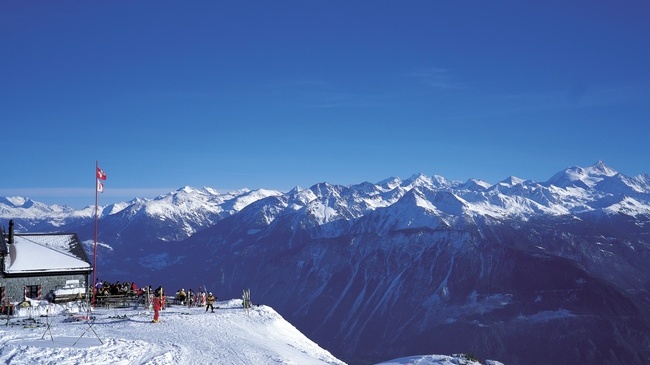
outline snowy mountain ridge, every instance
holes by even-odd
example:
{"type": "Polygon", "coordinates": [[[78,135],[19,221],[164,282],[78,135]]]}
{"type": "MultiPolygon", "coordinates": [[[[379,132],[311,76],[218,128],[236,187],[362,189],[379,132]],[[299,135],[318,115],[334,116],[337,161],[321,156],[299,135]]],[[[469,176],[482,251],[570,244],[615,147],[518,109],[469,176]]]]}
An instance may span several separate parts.
{"type": "MultiPolygon", "coordinates": [[[[395,210],[400,220],[408,220],[399,208],[400,200],[407,200],[402,204],[418,207],[448,223],[451,217],[489,216],[494,218],[527,220],[532,217],[542,215],[548,216],[577,215],[588,212],[605,214],[650,215],[650,178],[647,174],[631,177],[618,173],[603,162],[599,161],[592,166],[585,168],[574,166],[557,173],[546,182],[540,183],[511,176],[493,185],[473,178],[466,182],[448,181],[443,176],[416,174],[405,180],[393,177],[374,184],[365,182],[356,185],[344,186],[319,183],[307,189],[296,188],[286,193],[266,189],[252,190],[245,189],[221,194],[210,187],[196,188],[187,186],[153,199],[137,199],[127,202],[101,207],[101,218],[119,214],[131,219],[141,216],[168,222],[183,221],[179,227],[182,234],[160,239],[176,239],[182,236],[188,237],[197,231],[240,211],[253,202],[270,197],[282,197],[284,209],[303,210],[319,225],[341,220],[351,221],[373,211],[397,205],[395,210]]],[[[47,221],[54,227],[65,225],[67,220],[93,219],[94,207],[88,207],[78,210],[58,205],[49,206],[24,197],[8,197],[0,199],[0,218],[19,219],[29,227],[30,223],[47,221]]],[[[268,216],[268,223],[272,222],[274,216],[268,216]]]]}

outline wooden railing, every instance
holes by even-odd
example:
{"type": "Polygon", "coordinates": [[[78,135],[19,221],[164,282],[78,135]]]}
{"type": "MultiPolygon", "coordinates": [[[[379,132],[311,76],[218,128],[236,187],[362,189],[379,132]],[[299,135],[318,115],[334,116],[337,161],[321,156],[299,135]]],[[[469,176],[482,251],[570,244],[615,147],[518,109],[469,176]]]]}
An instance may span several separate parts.
{"type": "MultiPolygon", "coordinates": [[[[148,307],[153,300],[153,296],[150,294],[148,299],[146,294],[139,296],[135,293],[126,293],[128,294],[104,295],[98,295],[96,298],[96,306],[106,307],[107,308],[126,308],[139,306],[148,307]]],[[[169,307],[180,303],[173,297],[167,296],[165,298],[165,307],[169,307]]]]}
{"type": "Polygon", "coordinates": [[[140,298],[140,300],[145,299],[144,296],[138,297],[137,294],[126,293],[128,294],[104,295],[98,295],[96,298],[96,306],[111,308],[121,308],[134,307],[140,298]]]}

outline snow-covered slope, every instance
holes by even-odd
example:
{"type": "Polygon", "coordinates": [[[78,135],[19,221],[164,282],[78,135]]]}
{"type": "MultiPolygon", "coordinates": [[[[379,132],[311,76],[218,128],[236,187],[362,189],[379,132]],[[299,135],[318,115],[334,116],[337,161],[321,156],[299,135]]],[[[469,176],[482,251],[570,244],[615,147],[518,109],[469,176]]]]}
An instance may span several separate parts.
{"type": "Polygon", "coordinates": [[[152,311],[145,308],[133,309],[95,309],[91,314],[92,320],[85,320],[86,312],[80,312],[77,306],[71,305],[67,307],[35,301],[33,309],[21,309],[21,317],[12,318],[0,328],[0,362],[6,364],[65,364],[125,364],[219,364],[242,365],[295,364],[320,364],[341,365],[345,364],[307,338],[271,308],[266,306],[254,307],[246,313],[241,306],[241,300],[230,300],[215,303],[221,308],[210,313],[199,307],[170,306],[161,312],[159,323],[151,323],[152,311]]]}

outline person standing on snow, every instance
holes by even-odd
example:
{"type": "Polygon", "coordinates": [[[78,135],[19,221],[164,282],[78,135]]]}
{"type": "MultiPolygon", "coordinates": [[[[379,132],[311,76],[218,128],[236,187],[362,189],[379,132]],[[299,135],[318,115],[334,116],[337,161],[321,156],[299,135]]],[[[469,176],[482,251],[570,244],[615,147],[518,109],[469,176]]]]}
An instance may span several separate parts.
{"type": "Polygon", "coordinates": [[[157,323],[158,322],[159,314],[160,309],[161,309],[163,297],[163,290],[161,286],[160,286],[155,290],[154,295],[153,302],[154,316],[152,321],[153,323],[157,323]]]}
{"type": "Polygon", "coordinates": [[[214,313],[214,310],[213,303],[217,298],[210,292],[207,297],[206,300],[207,305],[206,306],[206,311],[207,313],[208,309],[211,309],[211,312],[214,313]]]}
{"type": "Polygon", "coordinates": [[[179,299],[180,305],[185,305],[185,301],[187,296],[186,291],[185,293],[184,288],[182,288],[178,293],[177,297],[178,301],[179,299]]]}
{"type": "Polygon", "coordinates": [[[188,307],[192,307],[194,303],[194,294],[192,290],[193,289],[189,289],[188,293],[187,294],[187,301],[188,307]]]}

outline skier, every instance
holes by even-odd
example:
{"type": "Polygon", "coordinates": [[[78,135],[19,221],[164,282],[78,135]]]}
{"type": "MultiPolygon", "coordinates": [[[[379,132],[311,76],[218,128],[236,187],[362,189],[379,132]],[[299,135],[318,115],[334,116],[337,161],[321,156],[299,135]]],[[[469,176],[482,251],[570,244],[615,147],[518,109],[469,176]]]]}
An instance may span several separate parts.
{"type": "Polygon", "coordinates": [[[206,314],[209,308],[210,310],[211,308],[211,312],[214,313],[214,310],[213,303],[217,298],[210,292],[207,297],[206,299],[207,303],[206,308],[206,314]]]}
{"type": "Polygon", "coordinates": [[[193,289],[189,289],[187,296],[187,301],[188,307],[192,307],[192,306],[194,303],[194,294],[192,290],[193,289]]]}
{"type": "Polygon", "coordinates": [[[183,289],[180,290],[178,294],[178,299],[180,303],[180,305],[184,305],[185,303],[186,297],[187,295],[183,287],[183,289]]]}
{"type": "Polygon", "coordinates": [[[163,291],[161,286],[160,286],[155,290],[154,295],[153,302],[154,316],[152,322],[157,324],[159,316],[159,312],[161,308],[161,304],[163,299],[163,291]]]}

